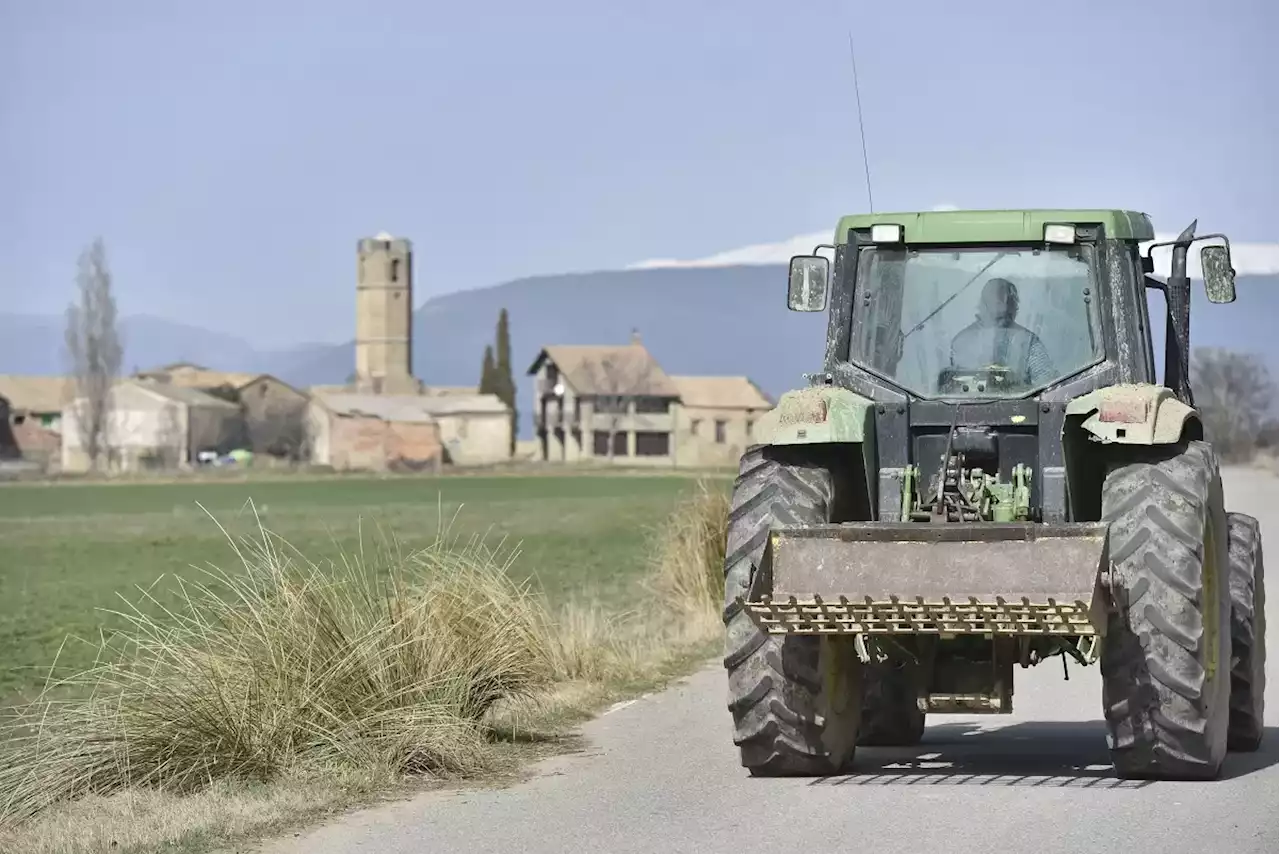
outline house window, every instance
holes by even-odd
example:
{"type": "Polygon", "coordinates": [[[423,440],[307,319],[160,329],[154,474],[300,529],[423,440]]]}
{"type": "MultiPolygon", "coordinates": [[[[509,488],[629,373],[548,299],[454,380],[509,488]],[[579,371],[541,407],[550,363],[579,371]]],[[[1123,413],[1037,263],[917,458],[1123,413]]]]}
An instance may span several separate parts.
{"type": "MultiPolygon", "coordinates": [[[[610,435],[609,431],[593,431],[593,454],[598,457],[608,457],[610,435]]],[[[627,432],[619,432],[613,435],[613,456],[627,456],[627,432]]]]}
{"type": "Polygon", "coordinates": [[[665,432],[643,431],[637,431],[635,435],[636,457],[647,456],[669,456],[669,434],[665,432]]]}
{"type": "Polygon", "coordinates": [[[604,395],[602,396],[596,396],[593,401],[595,412],[603,414],[624,415],[628,413],[630,403],[630,399],[624,396],[612,395],[604,395]]]}
{"type": "Polygon", "coordinates": [[[691,435],[697,435],[701,424],[701,419],[695,419],[691,419],[690,424],[689,430],[691,435]]]}
{"type": "Polygon", "coordinates": [[[745,433],[748,438],[752,436],[754,421],[749,418],[745,423],[745,433]]]}
{"type": "Polygon", "coordinates": [[[669,412],[670,406],[670,399],[666,398],[646,396],[641,396],[636,398],[636,404],[635,411],[639,414],[663,414],[669,412]]]}
{"type": "Polygon", "coordinates": [[[720,444],[724,444],[726,440],[727,421],[719,419],[715,421],[715,443],[720,444]]]}

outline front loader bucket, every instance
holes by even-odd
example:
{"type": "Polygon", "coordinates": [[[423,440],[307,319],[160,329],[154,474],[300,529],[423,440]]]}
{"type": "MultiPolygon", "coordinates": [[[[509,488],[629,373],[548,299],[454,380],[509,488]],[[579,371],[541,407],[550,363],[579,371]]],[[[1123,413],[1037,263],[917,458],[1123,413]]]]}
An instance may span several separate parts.
{"type": "Polygon", "coordinates": [[[761,566],[746,597],[738,599],[761,629],[772,634],[909,634],[1009,636],[1043,634],[1085,636],[1105,634],[1107,595],[1099,579],[1107,561],[1107,525],[1096,523],[1045,524],[974,523],[853,523],[773,529],[761,566]]]}

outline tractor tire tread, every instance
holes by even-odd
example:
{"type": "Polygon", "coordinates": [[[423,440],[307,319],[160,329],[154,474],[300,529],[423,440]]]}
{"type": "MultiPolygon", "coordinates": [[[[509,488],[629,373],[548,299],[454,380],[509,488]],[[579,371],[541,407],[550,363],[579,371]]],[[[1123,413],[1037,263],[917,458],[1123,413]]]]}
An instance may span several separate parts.
{"type": "Polygon", "coordinates": [[[1112,585],[1119,598],[1109,618],[1108,635],[1102,649],[1103,703],[1113,764],[1120,777],[1142,779],[1212,779],[1219,774],[1226,747],[1226,636],[1230,611],[1227,591],[1226,532],[1217,459],[1208,443],[1190,440],[1172,448],[1146,449],[1110,466],[1103,487],[1102,520],[1110,526],[1112,585]],[[1218,572],[1216,586],[1206,592],[1202,574],[1206,524],[1219,533],[1214,542],[1218,572]],[[1219,631],[1210,639],[1218,642],[1218,677],[1212,678],[1201,661],[1207,623],[1216,618],[1219,631]],[[1205,594],[1215,594],[1215,601],[1203,603],[1205,594]],[[1206,609],[1217,609],[1211,618],[1206,609]]]}
{"type": "Polygon", "coordinates": [[[1266,653],[1265,574],[1260,527],[1257,518],[1239,513],[1228,513],[1230,559],[1231,627],[1232,654],[1230,715],[1228,750],[1240,752],[1253,752],[1260,746],[1264,732],[1264,715],[1266,680],[1266,653]]]}
{"type": "Polygon", "coordinates": [[[725,567],[725,600],[726,650],[724,658],[729,690],[728,706],[734,721],[734,738],[743,764],[753,776],[810,776],[837,773],[847,760],[831,756],[823,738],[826,726],[842,726],[844,721],[827,721],[822,712],[826,704],[824,680],[820,667],[820,639],[812,636],[772,636],[761,631],[734,599],[745,593],[762,560],[771,527],[776,524],[827,522],[834,499],[834,479],[829,471],[800,457],[766,446],[750,448],[742,457],[729,512],[725,567]]]}

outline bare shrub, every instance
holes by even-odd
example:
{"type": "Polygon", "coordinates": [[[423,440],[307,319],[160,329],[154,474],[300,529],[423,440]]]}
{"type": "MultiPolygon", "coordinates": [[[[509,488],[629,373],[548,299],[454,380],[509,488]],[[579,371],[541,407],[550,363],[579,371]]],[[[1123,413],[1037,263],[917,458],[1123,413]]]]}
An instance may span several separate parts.
{"type": "Polygon", "coordinates": [[[1267,367],[1257,355],[1218,348],[1201,347],[1194,350],[1191,362],[1192,385],[1197,407],[1200,411],[1207,437],[1224,460],[1237,462],[1251,460],[1265,423],[1271,416],[1275,401],[1276,387],[1267,367]]]}

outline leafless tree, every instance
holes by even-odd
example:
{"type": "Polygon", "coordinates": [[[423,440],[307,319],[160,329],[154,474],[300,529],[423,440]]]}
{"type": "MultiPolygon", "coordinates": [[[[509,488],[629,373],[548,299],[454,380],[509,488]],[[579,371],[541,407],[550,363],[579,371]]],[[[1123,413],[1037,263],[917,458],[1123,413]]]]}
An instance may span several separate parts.
{"type": "Polygon", "coordinates": [[[98,237],[79,257],[77,279],[78,299],[67,307],[65,343],[75,383],[76,415],[75,420],[82,446],[88,455],[91,468],[97,471],[104,451],[110,451],[109,427],[111,412],[111,390],[120,371],[123,351],[122,341],[117,325],[117,314],[110,273],[102,240],[98,237]]]}
{"type": "Polygon", "coordinates": [[[1240,461],[1252,458],[1259,437],[1267,421],[1272,418],[1276,388],[1267,366],[1256,355],[1219,348],[1202,347],[1194,349],[1191,362],[1192,384],[1196,404],[1205,425],[1206,436],[1225,461],[1240,461]]]}
{"type": "Polygon", "coordinates": [[[608,438],[608,460],[614,459],[616,437],[634,402],[639,398],[650,394],[655,380],[653,363],[643,356],[625,353],[608,355],[586,363],[587,387],[593,400],[593,413],[606,419],[608,438]]]}

